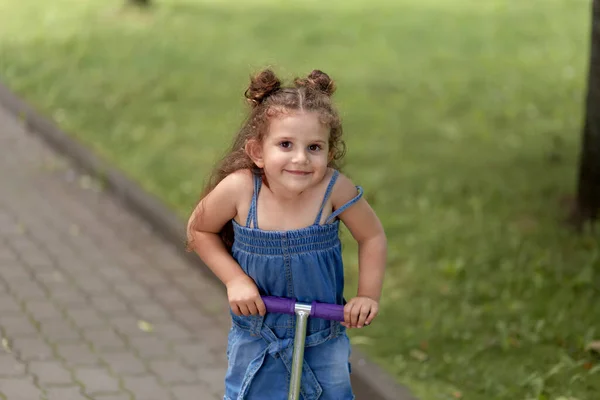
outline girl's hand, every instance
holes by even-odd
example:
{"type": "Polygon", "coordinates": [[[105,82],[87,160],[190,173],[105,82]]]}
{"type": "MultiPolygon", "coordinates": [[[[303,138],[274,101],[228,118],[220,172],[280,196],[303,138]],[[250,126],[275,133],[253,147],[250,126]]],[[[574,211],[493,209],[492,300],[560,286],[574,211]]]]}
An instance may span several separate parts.
{"type": "Polygon", "coordinates": [[[369,325],[378,313],[378,302],[368,297],[358,296],[353,298],[345,305],[344,309],[345,321],[341,324],[347,328],[361,328],[366,325],[369,325]]]}
{"type": "Polygon", "coordinates": [[[234,314],[240,316],[242,315],[247,316],[260,314],[263,317],[266,313],[266,308],[255,283],[249,276],[244,274],[233,279],[226,284],[228,298],[230,306],[234,314]]]}

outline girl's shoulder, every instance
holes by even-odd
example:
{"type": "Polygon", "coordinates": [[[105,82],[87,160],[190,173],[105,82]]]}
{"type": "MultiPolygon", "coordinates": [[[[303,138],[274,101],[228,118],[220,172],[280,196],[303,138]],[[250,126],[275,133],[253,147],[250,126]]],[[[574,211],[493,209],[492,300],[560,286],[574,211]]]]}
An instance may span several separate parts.
{"type": "Polygon", "coordinates": [[[245,201],[250,196],[251,198],[253,191],[253,175],[251,171],[246,169],[242,169],[232,173],[223,178],[215,188],[211,194],[218,194],[218,198],[236,203],[240,201],[245,201]]]}
{"type": "Polygon", "coordinates": [[[225,186],[233,190],[239,191],[246,188],[253,189],[253,173],[248,169],[242,169],[234,172],[228,175],[221,181],[219,185],[225,186]]]}
{"type": "Polygon", "coordinates": [[[358,188],[351,179],[342,173],[338,171],[338,176],[336,181],[332,189],[331,200],[334,206],[344,204],[355,197],[358,192],[358,188]]]}

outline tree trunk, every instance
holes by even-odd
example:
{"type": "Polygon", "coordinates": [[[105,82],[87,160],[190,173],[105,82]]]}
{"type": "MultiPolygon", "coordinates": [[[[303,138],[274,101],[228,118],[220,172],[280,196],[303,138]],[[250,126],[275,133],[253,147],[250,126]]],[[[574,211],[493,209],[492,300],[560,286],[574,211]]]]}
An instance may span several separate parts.
{"type": "Polygon", "coordinates": [[[592,12],[591,47],[588,77],[588,84],[584,125],[580,157],[578,189],[576,207],[574,218],[580,228],[584,223],[597,220],[600,210],[600,0],[593,0],[592,12]]]}

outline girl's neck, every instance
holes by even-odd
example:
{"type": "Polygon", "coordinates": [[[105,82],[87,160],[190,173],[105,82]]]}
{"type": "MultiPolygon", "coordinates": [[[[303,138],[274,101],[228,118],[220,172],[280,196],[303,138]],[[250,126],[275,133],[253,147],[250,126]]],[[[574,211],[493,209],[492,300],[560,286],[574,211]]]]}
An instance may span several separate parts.
{"type": "Polygon", "coordinates": [[[297,192],[292,192],[282,187],[280,187],[276,184],[272,185],[268,182],[266,175],[262,175],[263,184],[270,192],[273,197],[279,202],[283,204],[292,204],[297,202],[301,199],[302,195],[305,191],[297,192]]]}

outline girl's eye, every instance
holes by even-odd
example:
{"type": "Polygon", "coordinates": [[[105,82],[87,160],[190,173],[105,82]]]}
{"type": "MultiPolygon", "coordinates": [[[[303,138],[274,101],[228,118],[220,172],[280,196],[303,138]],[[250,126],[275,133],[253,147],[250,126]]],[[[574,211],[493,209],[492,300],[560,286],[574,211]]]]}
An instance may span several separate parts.
{"type": "Polygon", "coordinates": [[[321,149],[321,146],[316,144],[313,144],[308,147],[310,151],[317,151],[321,149]]]}
{"type": "Polygon", "coordinates": [[[284,141],[279,144],[281,148],[287,149],[291,147],[291,145],[292,145],[290,141],[284,141]]]}

